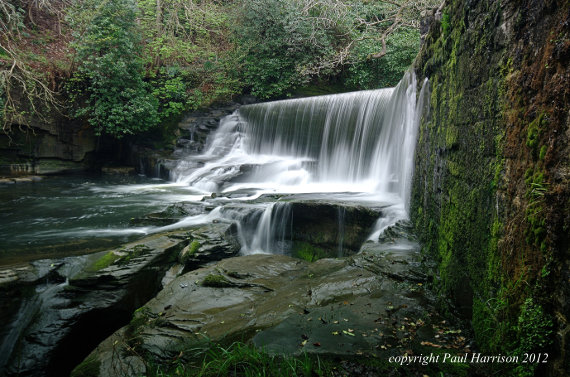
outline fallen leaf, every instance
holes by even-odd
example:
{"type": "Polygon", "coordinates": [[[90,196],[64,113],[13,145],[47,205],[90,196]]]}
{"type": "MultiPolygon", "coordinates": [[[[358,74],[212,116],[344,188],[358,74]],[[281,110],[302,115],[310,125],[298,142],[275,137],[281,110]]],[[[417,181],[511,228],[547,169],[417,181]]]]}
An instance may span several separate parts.
{"type": "Polygon", "coordinates": [[[320,347],[321,346],[320,342],[316,342],[312,344],[316,347],[320,347]]]}
{"type": "Polygon", "coordinates": [[[421,345],[428,346],[436,348],[442,348],[442,346],[437,344],[425,341],[423,341],[422,340],[421,345]]]}

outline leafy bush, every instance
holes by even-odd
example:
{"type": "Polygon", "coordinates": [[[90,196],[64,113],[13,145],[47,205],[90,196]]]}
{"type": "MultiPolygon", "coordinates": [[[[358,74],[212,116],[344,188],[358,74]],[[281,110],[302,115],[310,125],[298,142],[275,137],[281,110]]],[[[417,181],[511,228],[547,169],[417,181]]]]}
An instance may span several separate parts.
{"type": "Polygon", "coordinates": [[[151,95],[149,85],[143,81],[144,71],[139,34],[135,21],[136,7],[134,0],[109,0],[101,3],[92,1],[83,1],[81,12],[86,12],[87,16],[72,18],[77,22],[91,16],[83,34],[79,34],[81,26],[75,24],[75,47],[80,65],[71,83],[72,98],[82,102],[75,116],[85,116],[98,134],[105,133],[117,138],[149,129],[158,123],[157,100],[151,95]]]}

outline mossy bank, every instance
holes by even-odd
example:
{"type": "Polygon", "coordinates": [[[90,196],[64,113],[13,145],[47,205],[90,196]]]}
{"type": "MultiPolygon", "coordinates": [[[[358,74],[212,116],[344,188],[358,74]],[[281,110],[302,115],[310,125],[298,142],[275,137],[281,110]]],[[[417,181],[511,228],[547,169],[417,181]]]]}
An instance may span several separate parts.
{"type": "Polygon", "coordinates": [[[516,376],[545,374],[562,376],[570,367],[567,318],[569,312],[568,245],[570,202],[568,166],[570,45],[569,34],[569,3],[565,1],[457,0],[449,1],[433,15],[433,22],[415,64],[419,77],[429,77],[431,84],[430,111],[421,122],[412,195],[411,216],[423,242],[425,251],[437,260],[434,285],[443,294],[451,296],[454,306],[442,301],[444,307],[457,309],[471,322],[479,346],[487,353],[520,354],[527,352],[550,352],[549,363],[518,366],[503,372],[516,376]]]}

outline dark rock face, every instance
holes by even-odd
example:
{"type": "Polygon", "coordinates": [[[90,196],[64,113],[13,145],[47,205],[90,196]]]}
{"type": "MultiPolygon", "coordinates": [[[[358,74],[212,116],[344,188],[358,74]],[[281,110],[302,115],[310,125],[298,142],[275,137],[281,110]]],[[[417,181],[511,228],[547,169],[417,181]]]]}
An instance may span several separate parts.
{"type": "MultiPolygon", "coordinates": [[[[300,199],[293,196],[285,196],[278,198],[264,195],[257,201],[273,201],[277,199],[272,208],[268,228],[263,230],[269,237],[269,244],[264,245],[265,251],[277,254],[285,254],[311,261],[323,258],[337,257],[351,255],[357,253],[370,234],[377,220],[382,214],[382,209],[366,207],[356,203],[328,201],[324,199],[300,199]]],[[[266,213],[251,203],[246,204],[226,205],[222,210],[227,217],[233,218],[240,224],[241,234],[246,245],[252,246],[252,238],[256,233],[259,225],[266,213]]]]}
{"type": "MultiPolygon", "coordinates": [[[[48,269],[55,278],[30,281],[26,284],[36,290],[36,295],[31,294],[21,305],[26,305],[30,300],[34,301],[35,309],[29,322],[13,352],[6,361],[4,374],[8,376],[61,376],[69,373],[74,360],[79,360],[112,329],[127,322],[133,310],[139,307],[156,294],[160,287],[160,281],[165,271],[176,257],[177,253],[183,246],[185,238],[172,234],[150,237],[140,242],[129,244],[124,248],[83,257],[86,261],[85,267],[73,266],[77,259],[69,258],[51,263],[54,267],[48,269]],[[72,272],[74,268],[84,270],[78,276],[72,272]],[[65,266],[69,267],[67,273],[63,273],[65,266]],[[66,276],[70,276],[69,283],[66,283],[66,276]]],[[[12,281],[10,291],[18,287],[17,281],[12,281]]],[[[19,279],[23,285],[27,280],[19,279]]]]}
{"type": "Polygon", "coordinates": [[[76,122],[71,122],[63,118],[46,114],[46,119],[30,119],[28,124],[12,126],[12,132],[8,135],[0,131],[0,174],[9,176],[37,174],[50,174],[81,171],[88,168],[96,148],[96,138],[90,127],[76,122]]]}
{"type": "Polygon", "coordinates": [[[542,366],[536,372],[562,376],[570,368],[568,318],[568,281],[565,277],[569,262],[570,177],[569,173],[570,99],[570,5],[564,1],[465,1],[447,2],[431,26],[415,65],[419,77],[429,77],[431,85],[430,114],[420,126],[412,200],[411,216],[426,248],[438,262],[436,270],[438,286],[444,294],[450,294],[458,307],[472,322],[477,340],[484,351],[499,353],[545,352],[549,343],[555,350],[548,366],[542,366]]]}
{"type": "Polygon", "coordinates": [[[138,145],[134,145],[130,147],[131,150],[128,162],[137,167],[139,172],[148,176],[166,179],[170,178],[170,170],[174,168],[179,158],[190,154],[197,154],[203,152],[209,135],[218,128],[220,119],[231,114],[239,108],[240,104],[235,102],[216,105],[204,110],[187,114],[178,124],[176,133],[178,138],[175,143],[174,148],[170,150],[158,151],[138,145]]]}
{"type": "Polygon", "coordinates": [[[291,230],[294,250],[305,243],[329,251],[326,255],[320,257],[333,257],[346,255],[357,253],[369,234],[376,221],[381,214],[380,210],[351,204],[302,201],[291,203],[291,215],[292,221],[291,230]]]}

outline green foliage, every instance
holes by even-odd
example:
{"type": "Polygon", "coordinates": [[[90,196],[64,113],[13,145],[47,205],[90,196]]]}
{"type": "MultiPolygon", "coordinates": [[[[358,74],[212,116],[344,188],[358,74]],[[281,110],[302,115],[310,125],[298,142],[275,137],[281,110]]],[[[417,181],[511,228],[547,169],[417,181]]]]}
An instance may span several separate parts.
{"type": "Polygon", "coordinates": [[[153,96],[157,99],[159,104],[158,111],[160,119],[163,120],[179,115],[187,108],[187,87],[188,83],[180,73],[178,67],[161,67],[158,75],[151,80],[152,90],[153,96]]]}
{"type": "Polygon", "coordinates": [[[335,37],[342,28],[341,20],[332,19],[330,23],[319,22],[318,17],[324,10],[316,5],[307,12],[302,1],[257,0],[259,1],[242,1],[236,29],[237,38],[242,56],[245,84],[251,88],[251,93],[261,98],[268,98],[282,96],[291,92],[294,88],[308,83],[311,76],[312,65],[331,56],[334,52],[335,37]]]}
{"type": "Polygon", "coordinates": [[[80,65],[70,85],[73,98],[83,101],[76,113],[77,116],[85,116],[98,134],[105,133],[117,138],[147,130],[158,123],[157,101],[151,94],[148,86],[143,80],[143,64],[139,34],[136,24],[136,6],[133,0],[109,0],[102,3],[90,1],[81,2],[81,9],[75,9],[81,16],[70,18],[76,22],[86,17],[84,13],[92,14],[84,33],[80,36],[76,31],[74,45],[80,65]]]}
{"type": "MultiPolygon", "coordinates": [[[[389,3],[358,0],[233,0],[227,1],[207,0],[199,1],[171,0],[158,2],[154,0],[71,0],[57,5],[58,16],[66,15],[65,33],[72,30],[74,39],[71,47],[77,53],[67,59],[53,61],[46,48],[46,55],[38,52],[38,48],[57,39],[56,33],[36,32],[26,26],[26,12],[9,2],[0,12],[0,30],[15,36],[28,38],[33,50],[26,50],[21,54],[22,60],[35,65],[57,67],[56,71],[71,71],[71,79],[65,84],[73,107],[72,116],[85,117],[98,134],[106,134],[116,138],[142,133],[157,124],[172,125],[185,112],[228,99],[247,90],[262,99],[298,95],[305,86],[335,86],[337,91],[395,85],[419,48],[418,31],[401,25],[414,24],[419,18],[420,8],[430,6],[437,0],[427,0],[419,6],[412,4],[397,5],[389,3]],[[393,24],[396,13],[401,21],[387,36],[387,54],[379,59],[369,58],[382,48],[380,36],[393,24]]],[[[30,98],[39,99],[42,95],[52,101],[51,93],[42,86],[43,78],[36,75],[26,82],[30,98]]],[[[0,87],[0,117],[13,118],[16,113],[8,97],[1,95],[5,88],[0,87]]],[[[11,59],[14,52],[0,48],[0,62],[11,59]]],[[[169,133],[162,130],[152,135],[169,133]]]]}
{"type": "Polygon", "coordinates": [[[550,337],[552,333],[553,323],[550,317],[545,314],[543,308],[535,302],[532,298],[527,298],[521,307],[517,327],[517,337],[520,341],[518,347],[518,353],[533,352],[539,352],[544,350],[552,341],[550,337]]]}
{"type": "MultiPolygon", "coordinates": [[[[553,331],[553,321],[544,311],[542,307],[536,303],[532,298],[527,298],[521,307],[519,317],[515,328],[518,347],[514,350],[513,354],[522,355],[526,353],[538,353],[543,352],[552,342],[551,336],[553,331]]],[[[533,363],[521,364],[516,366],[513,375],[520,377],[530,377],[535,375],[534,371],[538,365],[533,363]]]]}
{"type": "MultiPolygon", "coordinates": [[[[217,344],[211,345],[193,358],[202,357],[201,365],[194,365],[180,360],[169,368],[157,367],[149,374],[153,376],[167,376],[171,375],[199,377],[222,376],[256,376],[288,377],[301,376],[321,376],[330,375],[330,368],[321,362],[319,358],[310,357],[306,354],[296,358],[277,355],[271,355],[258,349],[254,346],[236,342],[227,347],[217,344]]],[[[193,355],[197,350],[192,350],[193,355]]]]}
{"type": "Polygon", "coordinates": [[[354,48],[353,62],[348,68],[344,81],[348,87],[359,89],[371,89],[381,87],[388,87],[395,86],[402,77],[405,71],[409,68],[419,49],[420,43],[420,36],[418,30],[409,28],[401,28],[393,34],[387,40],[387,52],[385,56],[380,59],[370,59],[369,56],[378,51],[379,47],[378,41],[371,39],[364,39],[356,44],[354,48]]]}
{"type": "Polygon", "coordinates": [[[154,0],[138,0],[141,29],[145,39],[144,50],[145,62],[153,91],[153,95],[159,100],[159,114],[161,120],[174,119],[185,111],[194,110],[219,100],[226,100],[241,92],[242,85],[235,72],[237,64],[235,50],[229,39],[232,35],[229,31],[230,26],[231,2],[204,1],[198,2],[190,2],[182,0],[173,0],[159,4],[154,0]]]}

